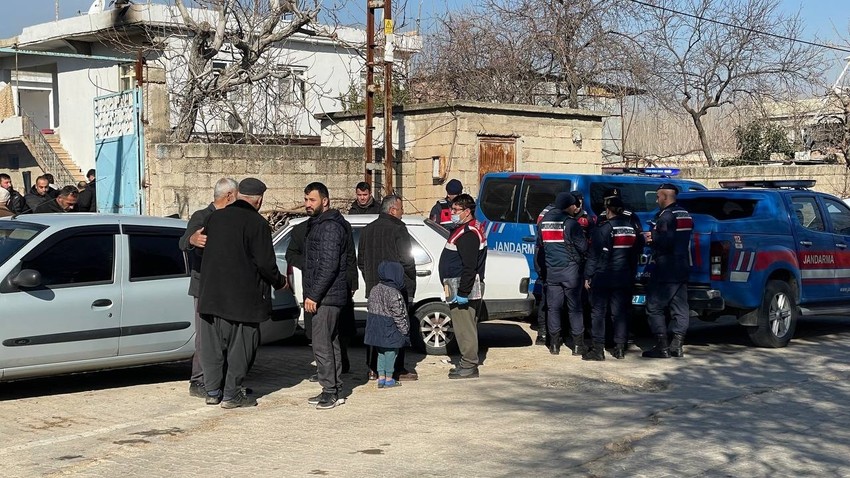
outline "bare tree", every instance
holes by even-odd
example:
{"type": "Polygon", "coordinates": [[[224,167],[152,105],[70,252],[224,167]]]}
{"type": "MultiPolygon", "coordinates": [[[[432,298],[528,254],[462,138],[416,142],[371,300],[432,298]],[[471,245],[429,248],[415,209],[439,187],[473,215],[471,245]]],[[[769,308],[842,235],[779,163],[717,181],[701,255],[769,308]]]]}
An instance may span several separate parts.
{"type": "Polygon", "coordinates": [[[687,112],[695,128],[709,167],[716,165],[703,119],[710,110],[743,98],[756,100],[772,97],[788,96],[808,85],[818,84],[820,52],[812,46],[796,41],[801,36],[802,24],[798,15],[781,14],[779,0],[655,0],[650,3],[636,2],[645,6],[641,15],[646,30],[636,37],[645,47],[646,63],[650,65],[650,86],[655,98],[671,110],[681,108],[687,112]]]}
{"type": "Polygon", "coordinates": [[[635,85],[634,74],[643,71],[630,60],[636,57],[627,53],[632,44],[619,33],[630,19],[630,2],[623,0],[479,0],[474,7],[447,17],[428,40],[422,60],[418,63],[419,87],[434,96],[438,95],[477,100],[543,104],[576,108],[581,106],[580,96],[590,87],[618,84],[635,85]]]}
{"type": "Polygon", "coordinates": [[[309,2],[294,0],[195,0],[213,14],[199,19],[186,6],[183,0],[174,0],[185,26],[189,30],[185,61],[188,76],[179,95],[181,99],[177,124],[174,134],[176,140],[187,141],[193,132],[202,106],[206,102],[243,85],[258,83],[272,75],[288,75],[292,72],[275,72],[275,62],[264,61],[264,57],[272,46],[299,32],[314,33],[304,28],[315,22],[320,8],[318,1],[312,2],[312,8],[304,7],[309,2]],[[221,69],[212,69],[209,63],[226,48],[234,60],[221,69]]]}

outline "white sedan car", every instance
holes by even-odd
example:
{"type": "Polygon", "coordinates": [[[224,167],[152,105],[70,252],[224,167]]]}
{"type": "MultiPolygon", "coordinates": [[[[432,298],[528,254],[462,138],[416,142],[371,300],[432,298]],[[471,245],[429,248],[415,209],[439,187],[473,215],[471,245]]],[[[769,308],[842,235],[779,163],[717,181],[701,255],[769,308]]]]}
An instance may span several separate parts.
{"type": "MultiPolygon", "coordinates": [[[[413,309],[420,326],[418,335],[412,334],[411,341],[428,353],[445,354],[447,346],[453,342],[454,335],[449,308],[442,300],[443,287],[439,279],[438,261],[449,234],[447,230],[430,220],[419,217],[405,216],[404,221],[410,234],[417,275],[417,286],[413,309]]],[[[484,305],[480,315],[480,320],[504,318],[525,317],[531,314],[534,306],[534,296],[528,293],[529,275],[528,263],[522,254],[489,250],[486,263],[484,305]]],[[[293,227],[308,218],[296,218],[274,236],[275,250],[279,268],[288,270],[298,304],[292,303],[293,308],[300,305],[303,299],[300,272],[287,267],[285,256],[293,227]]],[[[367,307],[364,286],[365,282],[361,273],[359,290],[354,295],[356,320],[361,327],[365,323],[367,307]]],[[[359,234],[365,226],[377,218],[376,214],[346,216],[353,229],[355,245],[359,242],[359,234]]],[[[276,304],[276,308],[283,308],[282,304],[276,304]]]]}

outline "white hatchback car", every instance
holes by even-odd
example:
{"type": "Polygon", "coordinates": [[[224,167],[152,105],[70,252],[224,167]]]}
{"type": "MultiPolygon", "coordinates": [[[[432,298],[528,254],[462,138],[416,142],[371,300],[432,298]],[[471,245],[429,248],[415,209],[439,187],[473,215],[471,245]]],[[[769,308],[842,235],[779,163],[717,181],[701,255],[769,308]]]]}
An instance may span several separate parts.
{"type": "MultiPolygon", "coordinates": [[[[438,261],[449,234],[447,230],[430,220],[407,215],[403,219],[411,236],[412,250],[416,266],[417,286],[413,309],[415,317],[420,325],[418,334],[412,334],[411,341],[427,353],[444,354],[448,345],[455,339],[448,306],[442,300],[443,287],[439,279],[438,261]]],[[[484,304],[479,320],[526,317],[531,314],[534,306],[534,296],[528,293],[529,275],[528,263],[522,254],[489,250],[486,263],[484,304]]],[[[274,236],[275,250],[279,269],[288,271],[299,307],[303,299],[300,272],[287,267],[285,253],[289,244],[293,227],[308,218],[296,218],[274,236]]],[[[360,274],[360,287],[354,296],[356,320],[361,327],[365,324],[366,316],[365,281],[360,274]]],[[[350,215],[345,217],[352,226],[355,245],[359,242],[359,234],[365,226],[377,218],[376,214],[350,215]]]]}
{"type": "MultiPolygon", "coordinates": [[[[31,214],[0,220],[0,363],[0,381],[75,372],[177,361],[191,358],[194,352],[194,309],[192,297],[187,294],[189,281],[186,258],[177,243],[187,223],[179,219],[82,213],[66,214],[31,214]]],[[[296,320],[281,303],[291,307],[292,296],[291,292],[275,298],[275,320],[261,324],[262,341],[267,342],[291,336],[296,328],[296,320]]]]}

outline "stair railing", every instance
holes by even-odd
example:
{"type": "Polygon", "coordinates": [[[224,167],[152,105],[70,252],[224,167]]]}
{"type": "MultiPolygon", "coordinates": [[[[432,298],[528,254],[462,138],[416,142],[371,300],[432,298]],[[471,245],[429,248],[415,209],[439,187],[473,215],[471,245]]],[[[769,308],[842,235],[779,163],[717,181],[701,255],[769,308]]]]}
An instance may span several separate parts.
{"type": "Polygon", "coordinates": [[[61,161],[39,128],[30,117],[23,113],[21,113],[23,137],[28,141],[28,146],[36,161],[43,171],[53,174],[57,186],[76,185],[76,181],[73,175],[61,161]]]}

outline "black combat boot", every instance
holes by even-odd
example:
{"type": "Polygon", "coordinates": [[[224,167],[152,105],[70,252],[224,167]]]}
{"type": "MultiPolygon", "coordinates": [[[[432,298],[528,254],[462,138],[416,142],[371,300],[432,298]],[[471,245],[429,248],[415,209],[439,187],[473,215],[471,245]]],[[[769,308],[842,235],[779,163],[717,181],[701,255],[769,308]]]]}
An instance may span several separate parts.
{"type": "Polygon", "coordinates": [[[554,333],[549,335],[549,350],[551,354],[555,355],[559,355],[561,343],[560,333],[554,333]]]}
{"type": "Polygon", "coordinates": [[[537,337],[535,343],[535,345],[547,345],[547,343],[548,337],[546,332],[538,332],[537,337]]]}
{"type": "Polygon", "coordinates": [[[670,348],[669,352],[672,357],[684,357],[683,347],[684,339],[684,334],[674,334],[672,341],[670,343],[670,348]]]}
{"type": "Polygon", "coordinates": [[[662,334],[660,335],[656,335],[657,343],[651,350],[643,352],[641,356],[648,358],[670,358],[670,353],[667,340],[666,334],[662,334]]]}
{"type": "Polygon", "coordinates": [[[574,349],[572,355],[577,356],[581,356],[588,352],[589,348],[585,343],[583,334],[578,335],[572,335],[574,345],[574,349]]]}
{"type": "Polygon", "coordinates": [[[626,345],[624,344],[616,344],[612,352],[612,356],[617,359],[624,359],[625,357],[626,345]]]}
{"type": "Polygon", "coordinates": [[[604,343],[598,342],[593,342],[592,347],[586,352],[582,356],[582,360],[589,361],[605,361],[604,347],[604,343]]]}

